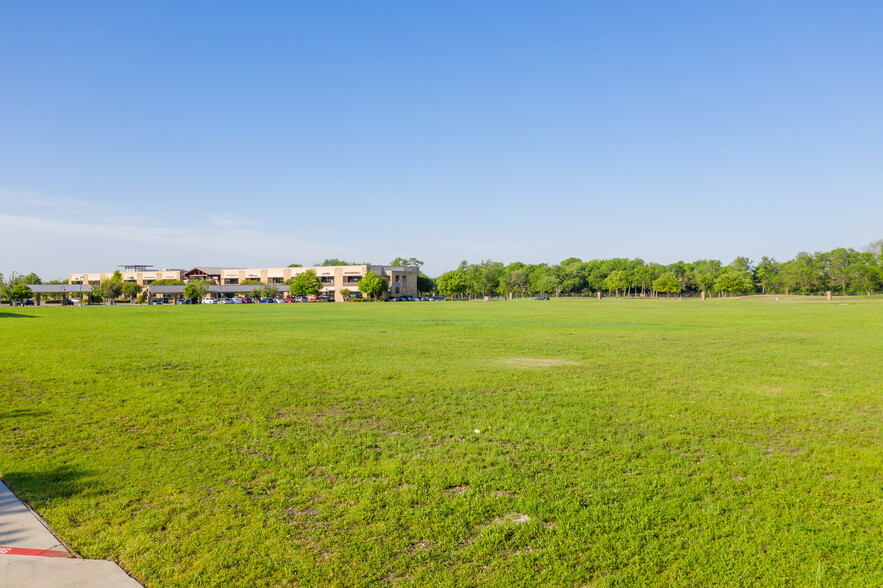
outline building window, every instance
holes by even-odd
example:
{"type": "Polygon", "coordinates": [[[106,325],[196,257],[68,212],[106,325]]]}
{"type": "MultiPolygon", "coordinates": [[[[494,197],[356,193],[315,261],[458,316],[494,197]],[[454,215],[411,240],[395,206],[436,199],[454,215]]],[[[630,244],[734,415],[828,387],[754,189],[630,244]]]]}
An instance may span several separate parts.
{"type": "Polygon", "coordinates": [[[362,280],[362,276],[347,276],[346,281],[346,282],[351,284],[360,282],[362,280]]]}
{"type": "Polygon", "coordinates": [[[333,284],[335,279],[331,276],[322,276],[320,279],[322,284],[333,284]]]}
{"type": "Polygon", "coordinates": [[[400,290],[398,286],[396,286],[395,289],[395,294],[399,294],[400,292],[400,290]]]}

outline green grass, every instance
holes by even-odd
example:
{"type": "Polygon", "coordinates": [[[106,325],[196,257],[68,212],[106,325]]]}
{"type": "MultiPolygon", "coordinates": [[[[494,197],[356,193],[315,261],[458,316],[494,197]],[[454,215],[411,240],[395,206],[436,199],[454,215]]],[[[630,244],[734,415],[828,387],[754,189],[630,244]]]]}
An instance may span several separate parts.
{"type": "Polygon", "coordinates": [[[315,304],[196,307],[8,309],[0,313],[0,474],[83,557],[115,560],[148,586],[421,585],[462,586],[883,586],[883,305],[879,300],[815,301],[727,300],[700,301],[604,299],[467,303],[315,304]]]}

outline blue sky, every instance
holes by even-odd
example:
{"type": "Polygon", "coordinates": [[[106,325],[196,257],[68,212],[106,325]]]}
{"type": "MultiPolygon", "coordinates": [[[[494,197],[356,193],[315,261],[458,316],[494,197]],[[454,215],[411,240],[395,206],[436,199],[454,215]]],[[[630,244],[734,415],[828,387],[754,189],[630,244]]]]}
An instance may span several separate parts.
{"type": "Polygon", "coordinates": [[[883,8],[880,2],[639,2],[363,2],[355,3],[109,2],[31,2],[0,2],[0,273],[37,271],[45,280],[135,262],[164,267],[309,265],[329,257],[384,263],[398,256],[422,258],[430,276],[455,267],[463,259],[556,263],[565,258],[637,257],[662,263],[711,257],[728,262],[737,256],[791,258],[798,252],[862,246],[883,236],[883,8]]]}

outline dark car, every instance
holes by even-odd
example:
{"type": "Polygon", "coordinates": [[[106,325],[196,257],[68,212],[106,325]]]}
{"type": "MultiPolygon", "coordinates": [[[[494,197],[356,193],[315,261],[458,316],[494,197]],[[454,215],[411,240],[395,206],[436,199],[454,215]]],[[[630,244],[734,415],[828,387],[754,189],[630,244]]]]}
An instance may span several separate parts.
{"type": "Polygon", "coordinates": [[[68,299],[64,299],[61,301],[61,305],[64,306],[74,306],[74,302],[72,300],[68,299]]]}
{"type": "Polygon", "coordinates": [[[547,296],[539,296],[541,297],[537,297],[536,300],[549,300],[551,299],[547,296]]]}
{"type": "Polygon", "coordinates": [[[22,301],[22,306],[35,306],[35,304],[34,300],[30,299],[27,299],[22,301]]]}

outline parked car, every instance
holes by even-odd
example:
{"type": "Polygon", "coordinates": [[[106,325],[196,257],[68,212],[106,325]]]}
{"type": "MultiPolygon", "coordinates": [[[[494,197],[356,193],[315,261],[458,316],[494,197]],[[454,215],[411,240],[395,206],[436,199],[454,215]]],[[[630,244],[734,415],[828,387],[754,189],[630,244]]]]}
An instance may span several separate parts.
{"type": "Polygon", "coordinates": [[[252,298],[248,297],[242,297],[241,300],[243,304],[249,304],[254,303],[254,300],[252,298]]]}
{"type": "Polygon", "coordinates": [[[175,302],[176,305],[180,305],[191,304],[192,302],[188,299],[179,299],[175,300],[175,302]]]}
{"type": "Polygon", "coordinates": [[[64,299],[61,301],[61,305],[64,306],[74,306],[74,302],[72,300],[68,299],[64,299]]]}
{"type": "Polygon", "coordinates": [[[549,300],[551,299],[547,296],[540,296],[535,299],[537,300],[549,300]]]}
{"type": "Polygon", "coordinates": [[[22,306],[35,306],[35,304],[34,300],[30,299],[27,299],[22,301],[22,306]]]}
{"type": "Polygon", "coordinates": [[[212,297],[206,297],[201,300],[202,304],[218,304],[218,300],[216,298],[212,297]]]}

